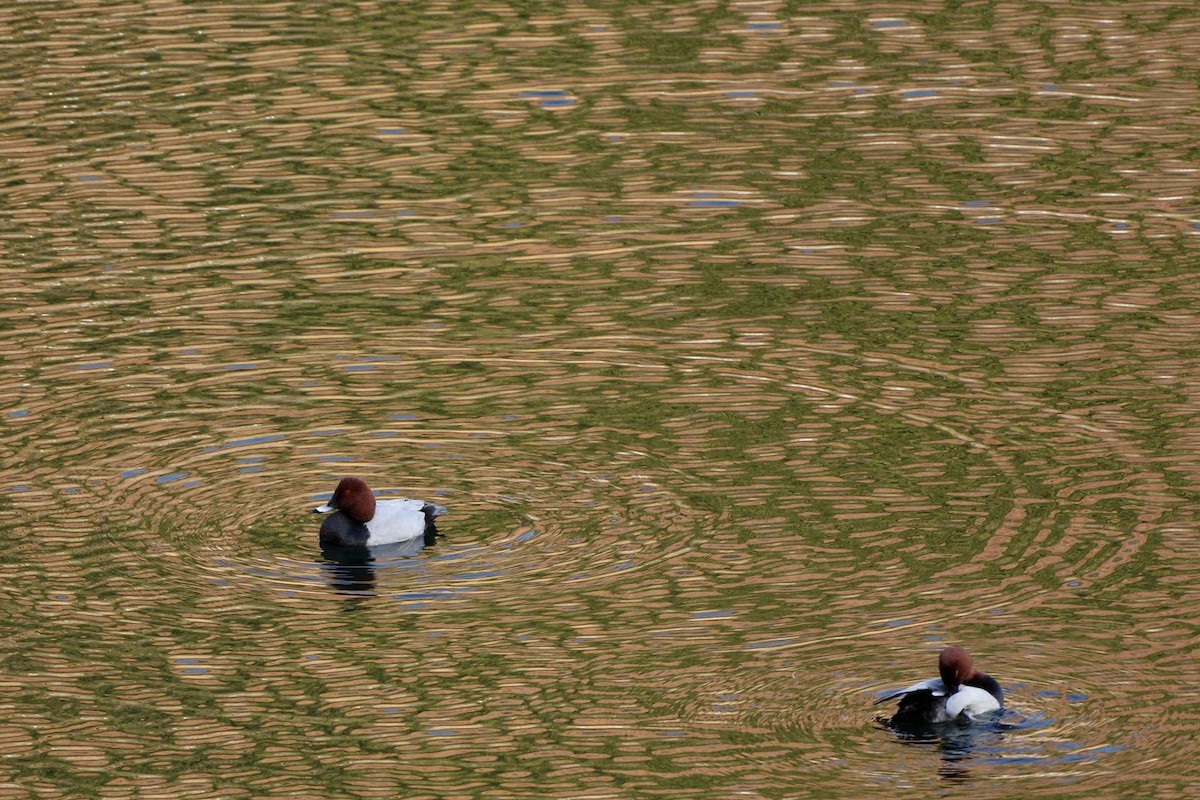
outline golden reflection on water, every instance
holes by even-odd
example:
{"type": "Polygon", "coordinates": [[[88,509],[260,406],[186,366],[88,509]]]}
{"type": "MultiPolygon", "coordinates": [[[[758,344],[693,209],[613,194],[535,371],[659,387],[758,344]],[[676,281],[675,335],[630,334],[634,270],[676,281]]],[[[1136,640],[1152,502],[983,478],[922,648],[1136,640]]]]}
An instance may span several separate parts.
{"type": "Polygon", "coordinates": [[[1194,624],[1197,390],[1193,120],[1198,20],[1187,5],[889,4],[460,5],[433,3],[304,6],[57,3],[0,10],[7,46],[0,138],[6,205],[0,259],[0,491],[11,538],[0,575],[10,622],[0,661],[2,785],[41,797],[480,796],[924,796],[953,781],[983,796],[1167,796],[1195,783],[1194,624]],[[967,646],[1008,691],[1005,728],[966,740],[906,741],[874,726],[874,695],[933,673],[934,653],[948,641],[967,646]],[[447,504],[443,543],[414,557],[338,565],[322,561],[308,508],[348,472],[383,490],[447,504]]]}

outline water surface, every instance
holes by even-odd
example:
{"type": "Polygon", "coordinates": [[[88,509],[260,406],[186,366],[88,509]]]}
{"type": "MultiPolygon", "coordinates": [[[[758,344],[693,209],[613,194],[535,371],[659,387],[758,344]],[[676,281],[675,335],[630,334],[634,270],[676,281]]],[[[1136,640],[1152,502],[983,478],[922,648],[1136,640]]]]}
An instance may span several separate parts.
{"type": "Polygon", "coordinates": [[[7,639],[0,647],[0,794],[16,797],[923,797],[960,788],[976,797],[1175,797],[1195,788],[1197,507],[1200,370],[1195,127],[1200,19],[1187,3],[692,3],[36,4],[5,9],[0,114],[5,216],[0,221],[0,495],[9,545],[0,559],[7,639]],[[361,475],[384,496],[418,496],[450,507],[436,549],[336,564],[321,558],[310,508],[345,474],[361,475]],[[933,674],[939,648],[964,645],[1007,688],[1009,711],[996,727],[909,740],[875,724],[877,694],[933,674]]]}

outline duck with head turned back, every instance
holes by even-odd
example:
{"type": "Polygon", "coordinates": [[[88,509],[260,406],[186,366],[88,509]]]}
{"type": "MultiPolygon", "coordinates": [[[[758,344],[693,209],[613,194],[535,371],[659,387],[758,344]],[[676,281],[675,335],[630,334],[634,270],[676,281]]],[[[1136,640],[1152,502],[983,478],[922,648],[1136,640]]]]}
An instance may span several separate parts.
{"type": "Polygon", "coordinates": [[[448,510],[443,506],[410,499],[378,500],[364,481],[355,477],[343,477],[328,502],[315,508],[314,512],[336,512],[324,520],[318,536],[322,547],[367,547],[408,542],[424,537],[425,546],[433,545],[438,534],[434,520],[448,510]]]}
{"type": "Polygon", "coordinates": [[[994,678],[976,669],[970,655],[964,649],[957,647],[946,647],[939,656],[939,677],[917,683],[879,698],[876,704],[895,699],[899,700],[898,711],[888,720],[892,726],[906,726],[952,722],[967,723],[992,717],[1003,708],[1003,693],[999,684],[994,678]]]}

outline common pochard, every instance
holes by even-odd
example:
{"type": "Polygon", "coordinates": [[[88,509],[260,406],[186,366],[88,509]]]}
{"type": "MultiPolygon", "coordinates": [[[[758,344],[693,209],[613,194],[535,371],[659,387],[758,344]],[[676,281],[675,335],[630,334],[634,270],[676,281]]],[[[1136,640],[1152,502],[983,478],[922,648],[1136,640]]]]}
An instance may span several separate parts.
{"type": "Polygon", "coordinates": [[[939,677],[920,682],[898,691],[892,692],[878,699],[876,704],[899,698],[898,710],[890,719],[891,724],[900,726],[952,722],[967,723],[992,716],[1003,708],[1003,693],[999,684],[994,678],[975,669],[972,658],[963,648],[947,646],[939,655],[939,677]]]}
{"type": "Polygon", "coordinates": [[[425,546],[433,545],[438,534],[434,520],[447,511],[446,507],[411,499],[376,500],[374,494],[363,480],[355,477],[343,477],[328,502],[314,509],[315,513],[336,512],[323,521],[319,535],[321,547],[340,547],[375,546],[409,542],[423,536],[425,546]]]}

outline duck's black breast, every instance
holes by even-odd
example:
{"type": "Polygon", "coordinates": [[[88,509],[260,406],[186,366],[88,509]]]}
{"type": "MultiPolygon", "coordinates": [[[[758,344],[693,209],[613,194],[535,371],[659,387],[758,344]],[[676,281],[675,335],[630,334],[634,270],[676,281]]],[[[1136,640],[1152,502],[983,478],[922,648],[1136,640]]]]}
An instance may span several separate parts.
{"type": "Polygon", "coordinates": [[[319,542],[322,547],[357,547],[366,546],[369,535],[368,527],[363,523],[357,522],[341,511],[337,511],[325,518],[321,526],[319,534],[319,542]]]}

